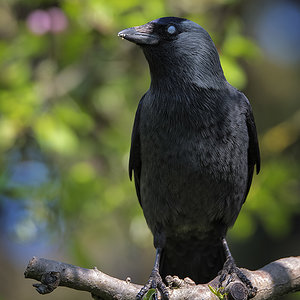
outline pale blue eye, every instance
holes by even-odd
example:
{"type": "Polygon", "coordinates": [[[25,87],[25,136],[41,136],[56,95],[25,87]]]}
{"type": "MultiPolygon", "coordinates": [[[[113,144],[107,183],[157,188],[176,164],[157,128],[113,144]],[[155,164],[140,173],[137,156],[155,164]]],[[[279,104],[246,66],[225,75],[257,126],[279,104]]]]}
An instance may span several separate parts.
{"type": "Polygon", "coordinates": [[[176,30],[175,26],[171,25],[170,25],[167,30],[169,34],[173,34],[177,31],[176,30]]]}

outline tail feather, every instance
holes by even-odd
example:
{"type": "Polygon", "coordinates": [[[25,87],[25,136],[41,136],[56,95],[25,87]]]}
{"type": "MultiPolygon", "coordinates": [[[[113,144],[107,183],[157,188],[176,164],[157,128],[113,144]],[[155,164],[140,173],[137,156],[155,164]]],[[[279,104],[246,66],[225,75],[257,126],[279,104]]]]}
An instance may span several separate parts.
{"type": "Polygon", "coordinates": [[[223,267],[225,260],[225,255],[221,240],[204,240],[200,241],[194,240],[185,241],[180,243],[176,242],[177,243],[168,244],[163,250],[160,265],[160,273],[163,279],[168,275],[176,275],[180,278],[190,277],[197,284],[202,283],[206,283],[216,277],[218,273],[223,267]]]}

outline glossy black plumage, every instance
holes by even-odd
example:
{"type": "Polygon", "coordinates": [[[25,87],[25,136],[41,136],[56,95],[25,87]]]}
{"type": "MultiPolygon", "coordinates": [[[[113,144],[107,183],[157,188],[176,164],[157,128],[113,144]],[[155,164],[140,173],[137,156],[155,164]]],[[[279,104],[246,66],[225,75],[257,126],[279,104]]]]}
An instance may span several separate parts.
{"type": "Polygon", "coordinates": [[[153,234],[155,247],[163,249],[160,264],[160,273],[163,277],[170,274],[191,278],[198,283],[210,281],[222,268],[225,261],[225,255],[221,240],[226,234],[228,228],[233,225],[248,194],[255,165],[258,174],[260,167],[260,160],[256,129],[251,107],[246,97],[227,82],[222,71],[217,51],[208,33],[196,23],[185,19],[171,17],[158,19],[141,26],[123,30],[119,35],[141,46],[149,64],[151,76],[151,84],[149,89],[140,101],[136,114],[133,128],[130,154],[129,169],[130,179],[133,172],[138,199],[141,205],[148,225],[153,234]]]}

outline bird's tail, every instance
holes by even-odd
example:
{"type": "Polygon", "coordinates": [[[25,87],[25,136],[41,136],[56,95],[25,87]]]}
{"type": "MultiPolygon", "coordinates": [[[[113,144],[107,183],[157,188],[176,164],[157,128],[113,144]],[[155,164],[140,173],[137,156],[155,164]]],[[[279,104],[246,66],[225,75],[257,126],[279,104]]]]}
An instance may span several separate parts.
{"type": "Polygon", "coordinates": [[[163,250],[160,265],[160,273],[163,279],[168,275],[176,275],[180,278],[190,277],[196,284],[201,283],[206,283],[216,277],[218,273],[223,267],[225,260],[225,255],[221,240],[222,239],[207,239],[203,240],[190,239],[179,242],[178,241],[169,243],[167,245],[163,250]]]}

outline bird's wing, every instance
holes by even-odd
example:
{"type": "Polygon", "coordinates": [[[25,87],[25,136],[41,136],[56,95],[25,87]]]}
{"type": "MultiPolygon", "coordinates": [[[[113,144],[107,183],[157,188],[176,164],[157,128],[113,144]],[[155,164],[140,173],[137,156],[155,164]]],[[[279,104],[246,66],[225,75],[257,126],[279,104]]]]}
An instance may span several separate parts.
{"type": "Polygon", "coordinates": [[[134,172],[134,180],[138,199],[141,206],[140,184],[141,166],[141,155],[140,134],[140,114],[143,100],[144,96],[143,96],[139,103],[136,113],[133,128],[131,140],[131,145],[129,161],[129,176],[131,181],[132,179],[132,172],[134,172]]]}
{"type": "Polygon", "coordinates": [[[245,192],[244,201],[245,201],[249,191],[251,185],[254,169],[255,164],[256,166],[256,174],[258,174],[260,170],[260,156],[259,145],[257,135],[256,127],[250,103],[249,102],[245,95],[241,93],[246,103],[246,122],[248,130],[249,141],[248,154],[248,176],[246,194],[245,192]]]}

